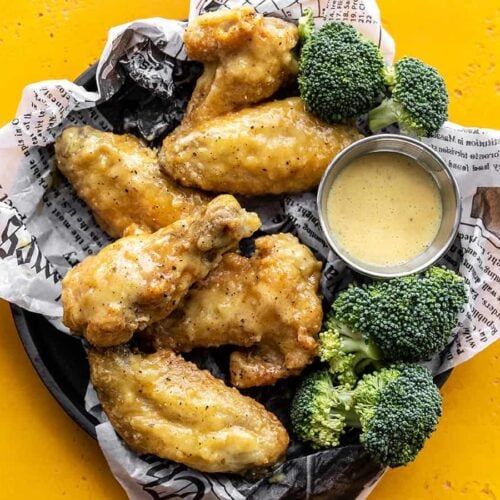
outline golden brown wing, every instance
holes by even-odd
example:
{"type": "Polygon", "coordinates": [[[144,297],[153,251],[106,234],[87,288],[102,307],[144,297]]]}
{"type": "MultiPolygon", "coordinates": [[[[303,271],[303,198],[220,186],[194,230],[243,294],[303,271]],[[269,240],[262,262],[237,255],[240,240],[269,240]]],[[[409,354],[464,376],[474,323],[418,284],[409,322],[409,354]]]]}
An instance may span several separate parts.
{"type": "Polygon", "coordinates": [[[231,383],[235,386],[241,388],[274,384],[277,380],[300,374],[305,367],[312,362],[317,354],[317,335],[320,330],[323,316],[321,299],[318,293],[320,281],[321,264],[307,247],[290,234],[279,234],[257,239],[257,253],[258,263],[256,267],[259,295],[259,303],[254,312],[260,320],[259,330],[263,332],[261,340],[249,349],[232,352],[230,359],[230,367],[231,383]],[[274,315],[259,317],[263,306],[274,315]]]}
{"type": "Polygon", "coordinates": [[[185,33],[184,40],[189,57],[204,63],[204,72],[198,81],[190,101],[182,126],[192,125],[261,101],[271,96],[284,84],[291,80],[297,73],[298,66],[296,58],[292,50],[298,42],[298,34],[296,26],[279,19],[265,18],[249,6],[207,14],[197,18],[190,23],[185,33]]]}
{"type": "Polygon", "coordinates": [[[246,212],[231,195],[223,195],[214,199],[200,216],[180,220],[154,233],[124,237],[103,249],[99,254],[87,258],[67,274],[62,283],[62,300],[64,311],[63,323],[76,333],[82,334],[94,345],[109,346],[127,342],[134,332],[166,317],[172,311],[194,283],[202,279],[219,264],[222,254],[237,247],[240,240],[251,235],[261,224],[256,214],[246,212]]]}
{"type": "Polygon", "coordinates": [[[177,310],[163,320],[149,327],[143,334],[157,349],[170,348],[178,352],[185,352],[197,347],[206,347],[230,344],[241,346],[255,346],[246,352],[234,352],[231,356],[231,382],[238,387],[273,384],[279,379],[300,373],[305,366],[311,362],[316,353],[316,336],[321,326],[322,314],[321,302],[318,293],[321,264],[315,259],[310,250],[290,234],[280,234],[256,239],[256,250],[250,259],[234,253],[226,254],[219,265],[204,280],[193,287],[177,310]]]}
{"type": "Polygon", "coordinates": [[[239,473],[249,469],[273,465],[284,453],[289,441],[287,432],[276,417],[253,399],[241,395],[236,389],[227,387],[223,382],[167,350],[151,354],[133,354],[126,346],[104,350],[90,350],[89,357],[91,379],[106,413],[115,429],[129,447],[139,453],[151,453],[163,458],[176,461],[205,472],[222,472],[239,473]]]}
{"type": "Polygon", "coordinates": [[[66,128],[56,142],[55,147],[57,164],[59,169],[74,187],[78,195],[89,205],[102,229],[113,237],[121,237],[131,226],[148,232],[155,231],[179,219],[193,214],[205,206],[209,200],[208,196],[197,191],[180,186],[166,176],[159,168],[156,151],[146,147],[134,136],[103,132],[88,126],[66,128]]]}
{"type": "Polygon", "coordinates": [[[257,289],[257,272],[254,266],[256,259],[249,259],[238,254],[230,252],[223,256],[220,264],[202,281],[194,285],[176,310],[163,320],[150,326],[141,334],[141,338],[156,349],[170,348],[177,352],[188,352],[197,347],[213,347],[229,344],[241,346],[251,346],[260,340],[263,332],[260,326],[260,320],[255,313],[259,304],[259,293],[257,289]]]}
{"type": "Polygon", "coordinates": [[[237,193],[247,195],[277,194],[306,191],[317,186],[325,169],[338,152],[361,137],[354,126],[342,125],[327,125],[306,112],[301,98],[291,98],[264,104],[219,117],[187,129],[182,127],[166,138],[159,156],[161,165],[165,172],[184,185],[217,192],[237,193]]]}

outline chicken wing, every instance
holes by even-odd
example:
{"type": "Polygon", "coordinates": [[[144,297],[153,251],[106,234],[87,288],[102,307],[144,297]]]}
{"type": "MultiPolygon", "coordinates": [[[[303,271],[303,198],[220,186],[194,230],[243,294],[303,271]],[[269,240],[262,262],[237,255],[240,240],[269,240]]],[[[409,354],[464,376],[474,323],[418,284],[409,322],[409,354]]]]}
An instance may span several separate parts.
{"type": "Polygon", "coordinates": [[[109,346],[127,342],[134,332],[168,316],[193,284],[202,279],[219,264],[223,253],[235,249],[242,238],[250,236],[260,225],[258,215],[244,211],[231,195],[223,195],[214,199],[200,216],[180,220],[152,234],[144,234],[125,237],[106,247],[95,256],[88,257],[66,275],[62,283],[63,322],[75,333],[83,334],[93,345],[109,346]]]}
{"type": "Polygon", "coordinates": [[[182,126],[192,125],[261,101],[271,96],[284,84],[290,80],[297,74],[298,68],[296,57],[292,51],[298,41],[298,32],[295,25],[276,18],[264,17],[247,5],[239,8],[207,14],[197,18],[190,23],[185,33],[184,40],[189,57],[204,63],[204,72],[198,81],[190,101],[182,126]]]}
{"type": "Polygon", "coordinates": [[[77,193],[89,206],[102,229],[113,237],[119,238],[126,232],[136,228],[149,232],[157,230],[179,219],[193,214],[204,207],[209,200],[208,196],[197,191],[179,186],[160,171],[156,151],[144,146],[136,137],[129,135],[119,135],[100,131],[89,126],[66,128],[56,142],[55,147],[57,164],[59,169],[74,187],[77,193]]]}
{"type": "Polygon", "coordinates": [[[159,157],[161,165],[165,172],[184,185],[217,192],[225,192],[252,195],[275,194],[306,191],[317,186],[327,166],[339,151],[361,137],[354,126],[325,124],[307,112],[301,98],[290,98],[285,100],[263,104],[219,117],[187,129],[182,127],[165,139],[159,157]]]}
{"type": "Polygon", "coordinates": [[[273,384],[279,379],[300,373],[305,366],[311,362],[316,353],[316,335],[319,331],[322,319],[321,301],[318,292],[321,264],[315,259],[310,250],[289,233],[257,238],[255,251],[250,259],[235,253],[226,254],[219,265],[204,280],[193,287],[177,310],[168,317],[145,330],[142,338],[158,349],[170,348],[178,352],[186,352],[196,347],[208,347],[229,344],[248,347],[253,346],[249,351],[231,353],[231,383],[240,388],[253,386],[273,384]]]}
{"type": "Polygon", "coordinates": [[[134,354],[125,346],[102,350],[92,349],[89,353],[91,380],[107,415],[116,431],[130,448],[139,453],[151,453],[163,458],[176,461],[205,472],[217,472],[238,473],[254,468],[266,467],[275,463],[285,452],[289,439],[287,432],[277,418],[256,401],[239,393],[236,389],[227,387],[223,382],[168,350],[160,351],[154,354],[134,354]]]}

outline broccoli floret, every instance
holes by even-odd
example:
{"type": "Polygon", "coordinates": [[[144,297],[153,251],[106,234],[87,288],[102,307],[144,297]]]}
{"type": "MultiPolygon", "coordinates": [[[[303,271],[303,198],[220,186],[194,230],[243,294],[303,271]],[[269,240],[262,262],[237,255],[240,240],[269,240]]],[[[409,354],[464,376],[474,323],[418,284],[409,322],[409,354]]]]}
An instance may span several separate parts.
{"type": "Polygon", "coordinates": [[[463,279],[452,271],[439,267],[432,267],[422,274],[375,282],[368,284],[350,286],[346,291],[342,292],[332,305],[332,314],[336,323],[342,325],[342,331],[359,332],[367,342],[375,344],[379,348],[382,359],[392,361],[418,361],[429,358],[444,347],[456,323],[457,316],[467,299],[466,286],[463,279]]]}
{"type": "Polygon", "coordinates": [[[319,355],[321,360],[329,364],[330,373],[335,376],[338,382],[352,387],[355,385],[361,373],[369,366],[380,368],[380,364],[381,354],[377,346],[371,342],[367,342],[360,333],[336,321],[333,315],[329,313],[326,319],[324,329],[319,335],[319,355]]]}
{"type": "Polygon", "coordinates": [[[452,271],[439,267],[433,267],[421,275],[414,275],[382,282],[376,282],[366,285],[352,285],[337,298],[326,318],[323,328],[319,335],[319,353],[321,360],[328,363],[330,372],[339,383],[353,386],[366,368],[379,369],[384,360],[392,362],[407,361],[418,361],[428,358],[443,348],[456,322],[456,317],[468,297],[463,279],[452,271]]]}
{"type": "Polygon", "coordinates": [[[392,67],[386,71],[386,83],[392,96],[383,101],[381,105],[371,111],[368,117],[370,129],[375,132],[393,123],[398,123],[402,132],[423,136],[429,136],[439,130],[448,117],[448,96],[445,84],[443,79],[436,69],[432,68],[416,58],[403,58],[392,67]]]}
{"type": "Polygon", "coordinates": [[[429,371],[422,366],[411,364],[398,364],[364,376],[357,385],[354,394],[354,410],[358,417],[362,431],[360,441],[375,461],[384,465],[395,467],[407,464],[414,460],[429,436],[436,428],[441,412],[441,397],[429,371]]]}
{"type": "Polygon", "coordinates": [[[305,9],[304,14],[298,21],[298,27],[299,39],[303,44],[313,33],[315,28],[314,21],[313,13],[312,9],[308,8],[309,9],[305,9]]]}
{"type": "Polygon", "coordinates": [[[337,446],[346,425],[346,415],[352,402],[352,398],[348,387],[334,387],[329,373],[325,370],[321,370],[312,373],[303,380],[294,397],[291,407],[291,419],[293,430],[300,440],[310,443],[313,448],[332,447],[337,446]]]}
{"type": "Polygon", "coordinates": [[[334,387],[326,371],[315,372],[305,379],[292,402],[292,420],[294,431],[301,440],[311,443],[314,448],[327,448],[338,445],[340,436],[347,427],[361,428],[360,442],[376,462],[392,467],[405,465],[414,459],[423,446],[428,436],[434,431],[441,413],[441,399],[438,388],[434,384],[430,372],[424,367],[413,364],[397,364],[364,376],[353,390],[344,386],[334,387]]]}
{"type": "Polygon", "coordinates": [[[384,77],[385,64],[379,48],[373,43],[362,36],[353,26],[340,22],[327,22],[318,31],[314,31],[311,24],[312,13],[309,12],[299,24],[304,42],[300,58],[298,79],[300,94],[305,103],[307,110],[324,121],[330,123],[345,122],[369,111],[379,101],[385,90],[384,77]]]}

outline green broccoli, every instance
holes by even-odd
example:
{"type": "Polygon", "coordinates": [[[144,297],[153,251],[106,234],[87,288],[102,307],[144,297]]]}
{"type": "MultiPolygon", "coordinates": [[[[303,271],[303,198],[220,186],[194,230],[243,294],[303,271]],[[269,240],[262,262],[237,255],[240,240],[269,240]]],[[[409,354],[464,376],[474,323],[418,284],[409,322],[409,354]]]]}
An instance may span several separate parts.
{"type": "Polygon", "coordinates": [[[334,387],[331,377],[327,370],[320,370],[312,373],[303,380],[294,397],[291,408],[291,419],[294,432],[301,441],[310,442],[314,448],[329,447],[338,446],[340,437],[344,430],[347,423],[346,419],[352,403],[352,399],[349,386],[334,387]]]}
{"type": "Polygon", "coordinates": [[[378,369],[381,360],[394,362],[405,361],[418,361],[429,358],[444,347],[456,323],[457,315],[467,300],[466,286],[462,278],[452,271],[441,267],[432,267],[422,274],[359,285],[352,285],[338,296],[332,306],[332,311],[327,314],[324,330],[319,335],[319,351],[321,359],[329,363],[331,373],[337,376],[338,382],[352,384],[368,365],[378,369]]]}
{"type": "Polygon", "coordinates": [[[305,9],[304,14],[298,21],[298,26],[299,40],[303,43],[313,34],[315,29],[313,13],[312,9],[308,8],[309,9],[305,9]]]}
{"type": "Polygon", "coordinates": [[[397,364],[364,376],[354,389],[350,390],[344,386],[334,387],[328,377],[326,371],[315,372],[308,376],[299,388],[292,403],[291,421],[294,431],[301,440],[309,442],[315,448],[329,448],[338,444],[340,436],[347,427],[361,428],[360,441],[372,458],[380,464],[392,467],[405,465],[414,460],[428,437],[435,429],[441,414],[441,397],[429,371],[424,367],[414,364],[397,364]]]}
{"type": "Polygon", "coordinates": [[[418,59],[406,57],[400,60],[393,67],[386,70],[386,82],[392,96],[384,100],[381,105],[371,111],[368,116],[369,127],[373,133],[393,123],[398,123],[402,132],[414,134],[421,136],[429,136],[439,130],[448,117],[448,96],[444,80],[438,72],[418,59]]]}
{"type": "Polygon", "coordinates": [[[360,333],[336,321],[332,314],[328,314],[326,319],[323,331],[319,335],[319,355],[321,360],[327,362],[330,368],[330,372],[335,375],[338,382],[353,387],[356,383],[360,374],[369,366],[380,368],[381,366],[380,361],[382,356],[377,346],[372,342],[366,341],[360,333]]]}
{"type": "Polygon", "coordinates": [[[364,376],[356,387],[354,397],[354,411],[358,415],[362,432],[359,440],[376,462],[392,467],[405,465],[414,460],[429,436],[436,428],[441,412],[441,397],[429,371],[424,367],[414,364],[398,364],[364,376]]]}
{"type": "Polygon", "coordinates": [[[327,22],[316,32],[312,23],[312,14],[309,10],[299,22],[299,30],[303,45],[299,65],[298,79],[300,94],[305,103],[307,110],[327,123],[347,122],[372,109],[384,94],[385,89],[384,78],[384,60],[378,47],[373,43],[362,36],[353,26],[340,22],[327,22]]]}

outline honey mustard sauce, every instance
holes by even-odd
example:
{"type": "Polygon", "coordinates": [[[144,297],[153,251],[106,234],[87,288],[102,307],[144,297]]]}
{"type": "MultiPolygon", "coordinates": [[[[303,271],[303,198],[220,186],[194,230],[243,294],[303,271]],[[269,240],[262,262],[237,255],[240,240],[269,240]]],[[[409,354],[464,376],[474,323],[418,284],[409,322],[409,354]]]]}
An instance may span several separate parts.
{"type": "Polygon", "coordinates": [[[430,174],[412,158],[396,153],[373,153],[358,158],[342,170],[334,181],[328,197],[328,221],[340,247],[347,253],[358,260],[374,265],[389,266],[408,262],[426,250],[434,239],[440,226],[442,215],[442,204],[438,187],[430,174]]]}

